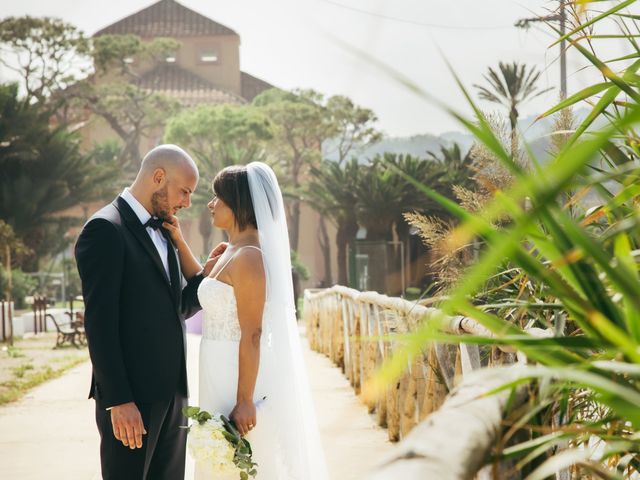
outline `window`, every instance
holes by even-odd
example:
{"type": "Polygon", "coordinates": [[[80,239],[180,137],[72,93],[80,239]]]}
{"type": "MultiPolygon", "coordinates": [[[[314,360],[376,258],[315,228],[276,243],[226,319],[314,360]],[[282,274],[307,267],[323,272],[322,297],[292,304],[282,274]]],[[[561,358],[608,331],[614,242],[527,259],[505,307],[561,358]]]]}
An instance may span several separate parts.
{"type": "Polygon", "coordinates": [[[201,52],[200,57],[200,61],[203,63],[217,63],[219,59],[218,57],[218,53],[216,51],[212,50],[206,50],[201,52]]]}

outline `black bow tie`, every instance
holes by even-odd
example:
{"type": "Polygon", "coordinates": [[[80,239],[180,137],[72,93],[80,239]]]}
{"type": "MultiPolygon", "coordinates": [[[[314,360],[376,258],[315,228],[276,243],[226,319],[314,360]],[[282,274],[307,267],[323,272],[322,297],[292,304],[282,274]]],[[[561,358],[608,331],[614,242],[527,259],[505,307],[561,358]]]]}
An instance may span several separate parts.
{"type": "Polygon", "coordinates": [[[155,230],[157,230],[161,228],[164,221],[164,220],[159,218],[153,217],[151,217],[144,225],[145,228],[149,227],[155,230]]]}

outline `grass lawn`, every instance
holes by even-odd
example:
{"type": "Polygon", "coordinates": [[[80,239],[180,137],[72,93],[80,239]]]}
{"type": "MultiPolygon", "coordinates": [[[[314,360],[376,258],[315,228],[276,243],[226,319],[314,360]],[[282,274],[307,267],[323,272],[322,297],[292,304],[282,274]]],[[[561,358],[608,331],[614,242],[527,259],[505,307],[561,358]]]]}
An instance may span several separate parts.
{"type": "Polygon", "coordinates": [[[8,403],[19,399],[32,388],[50,379],[58,377],[66,371],[82,362],[87,361],[89,357],[87,348],[76,349],[73,345],[53,350],[57,334],[50,332],[16,339],[13,347],[0,342],[0,405],[8,403]]]}

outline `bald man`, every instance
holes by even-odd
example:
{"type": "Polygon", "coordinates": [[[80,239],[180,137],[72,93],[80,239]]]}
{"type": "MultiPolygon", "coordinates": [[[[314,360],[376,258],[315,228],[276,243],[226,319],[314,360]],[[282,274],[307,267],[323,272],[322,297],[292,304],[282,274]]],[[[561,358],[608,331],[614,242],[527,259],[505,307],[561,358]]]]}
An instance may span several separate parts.
{"type": "Polygon", "coordinates": [[[181,411],[187,402],[185,319],[200,308],[197,298],[197,288],[225,247],[214,249],[202,271],[191,278],[184,279],[181,274],[175,249],[162,223],[189,206],[199,178],[196,164],[185,151],[174,145],[161,145],[150,151],[143,160],[135,181],[112,202],[93,215],[85,225],[76,244],[75,255],[81,279],[85,306],[85,327],[93,370],[89,398],[95,398],[97,424],[101,439],[100,451],[103,480],[182,480],[184,476],[186,429],[181,428],[187,422],[181,411]]]}

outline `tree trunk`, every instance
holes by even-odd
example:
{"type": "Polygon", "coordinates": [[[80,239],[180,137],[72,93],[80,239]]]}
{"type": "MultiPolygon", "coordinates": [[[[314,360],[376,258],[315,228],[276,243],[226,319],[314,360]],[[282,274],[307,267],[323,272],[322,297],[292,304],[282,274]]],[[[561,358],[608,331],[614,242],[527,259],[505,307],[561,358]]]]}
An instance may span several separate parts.
{"type": "Polygon", "coordinates": [[[329,235],[328,235],[326,222],[324,216],[320,215],[319,227],[319,242],[323,252],[324,270],[324,277],[322,281],[322,286],[326,288],[333,286],[331,258],[331,248],[329,235]]]}
{"type": "Polygon", "coordinates": [[[514,104],[510,112],[511,137],[510,136],[511,144],[510,148],[511,150],[511,154],[513,161],[517,160],[518,143],[517,140],[517,126],[518,112],[514,104]]]}
{"type": "MultiPolygon", "coordinates": [[[[298,229],[300,214],[300,205],[298,201],[292,199],[291,203],[285,204],[285,212],[287,217],[290,246],[291,250],[298,252],[297,246],[298,242],[298,229]]],[[[297,294],[300,290],[300,282],[298,274],[293,274],[293,284],[294,292],[297,300],[297,294]]]]}
{"type": "Polygon", "coordinates": [[[293,200],[291,205],[290,212],[290,220],[289,229],[290,245],[291,249],[297,252],[299,244],[299,228],[301,209],[299,200],[293,200]]]}
{"type": "MultiPolygon", "coordinates": [[[[293,200],[289,209],[290,215],[289,228],[290,246],[291,250],[298,252],[299,234],[300,208],[300,202],[297,200],[293,200]]],[[[293,284],[294,294],[297,307],[297,300],[299,296],[301,288],[299,275],[294,273],[293,278],[293,284]]]]}
{"type": "Polygon", "coordinates": [[[338,229],[336,235],[338,269],[338,284],[344,286],[349,286],[348,269],[348,249],[353,243],[359,228],[355,218],[347,218],[338,224],[338,229]]]}
{"type": "Polygon", "coordinates": [[[345,224],[339,224],[336,235],[337,256],[338,268],[338,284],[344,286],[348,286],[348,265],[347,261],[348,239],[345,224]]]}

